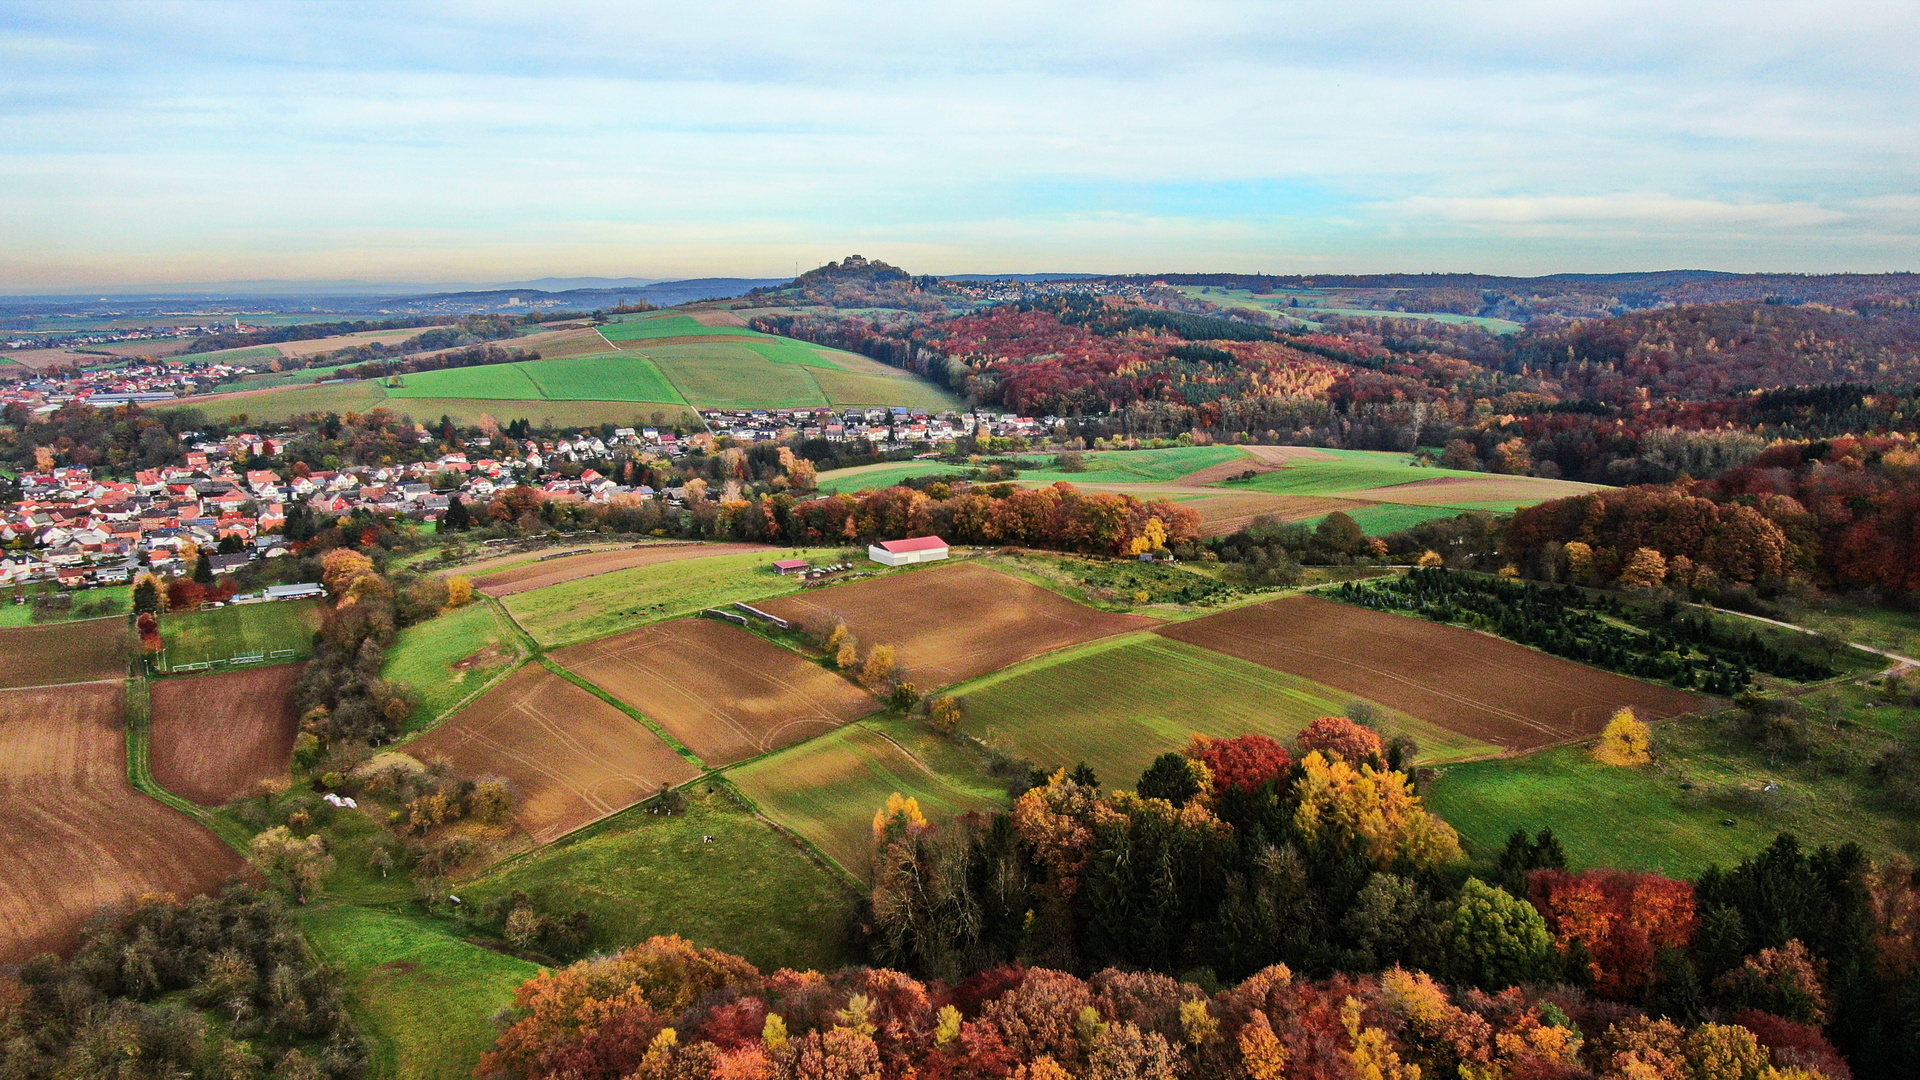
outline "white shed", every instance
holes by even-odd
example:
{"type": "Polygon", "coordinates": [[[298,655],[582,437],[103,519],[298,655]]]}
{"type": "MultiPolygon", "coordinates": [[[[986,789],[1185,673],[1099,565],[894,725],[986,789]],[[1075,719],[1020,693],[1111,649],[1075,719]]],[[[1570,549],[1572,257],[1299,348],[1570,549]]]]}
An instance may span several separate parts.
{"type": "Polygon", "coordinates": [[[868,552],[869,558],[886,566],[898,566],[947,559],[950,554],[949,545],[937,535],[904,540],[886,541],[870,546],[868,552]]]}

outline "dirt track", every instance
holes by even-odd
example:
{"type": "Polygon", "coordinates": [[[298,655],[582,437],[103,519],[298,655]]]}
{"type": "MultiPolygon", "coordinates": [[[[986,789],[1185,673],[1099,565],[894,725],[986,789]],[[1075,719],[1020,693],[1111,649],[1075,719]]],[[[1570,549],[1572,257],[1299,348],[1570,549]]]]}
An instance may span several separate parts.
{"type": "Polygon", "coordinates": [[[124,618],[116,617],[0,629],[0,687],[37,686],[125,678],[128,668],[128,627],[124,618]]]}
{"type": "Polygon", "coordinates": [[[70,949],[82,928],[102,906],[122,903],[149,892],[190,894],[217,888],[228,876],[245,870],[239,855],[193,820],[132,788],[127,777],[123,684],[116,682],[74,687],[0,691],[0,964],[17,963],[41,952],[70,949]]]}
{"type": "Polygon", "coordinates": [[[754,634],[722,621],[695,618],[674,620],[552,653],[554,659],[651,718],[697,753],[709,767],[730,763],[817,735],[878,709],[881,703],[844,678],[754,634]]]}
{"type": "Polygon", "coordinates": [[[807,591],[757,605],[778,616],[809,625],[830,627],[835,618],[844,620],[865,649],[881,643],[895,646],[903,675],[923,692],[990,673],[1057,648],[1153,626],[1155,621],[1143,617],[1102,612],[1074,602],[1045,589],[983,567],[962,563],[878,577],[850,584],[807,591]]]}
{"type": "Polygon", "coordinates": [[[240,796],[256,793],[259,780],[287,777],[290,755],[299,725],[291,693],[304,664],[291,664],[159,680],[152,684],[153,719],[150,762],[156,780],[167,789],[202,806],[218,806],[240,796]]]}
{"type": "Polygon", "coordinates": [[[552,559],[484,575],[475,579],[476,587],[486,596],[501,597],[614,571],[700,557],[773,550],[764,544],[688,544],[628,547],[552,559]]]}
{"type": "Polygon", "coordinates": [[[1516,751],[1598,733],[1615,709],[1630,704],[1644,717],[1664,717],[1697,710],[1710,699],[1562,660],[1489,635],[1306,596],[1293,596],[1158,629],[1166,637],[1222,652],[1365,697],[1449,729],[1516,751]]]}
{"type": "Polygon", "coordinates": [[[509,779],[519,800],[515,818],[537,843],[546,843],[652,795],[662,782],[681,783],[698,775],[698,769],[634,719],[535,662],[521,669],[460,713],[402,749],[423,761],[442,754],[470,776],[499,775],[509,779]]]}

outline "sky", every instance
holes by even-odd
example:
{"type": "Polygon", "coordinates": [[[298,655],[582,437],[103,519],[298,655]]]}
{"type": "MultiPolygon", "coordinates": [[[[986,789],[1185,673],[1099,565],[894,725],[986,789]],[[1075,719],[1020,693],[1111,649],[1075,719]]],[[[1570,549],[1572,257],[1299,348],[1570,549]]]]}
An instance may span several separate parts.
{"type": "Polygon", "coordinates": [[[502,281],[548,276],[779,277],[854,252],[923,272],[1604,272],[1676,268],[1814,272],[1920,271],[1920,3],[1358,3],[964,3],[432,4],[0,3],[0,292],[243,280],[502,281]]]}

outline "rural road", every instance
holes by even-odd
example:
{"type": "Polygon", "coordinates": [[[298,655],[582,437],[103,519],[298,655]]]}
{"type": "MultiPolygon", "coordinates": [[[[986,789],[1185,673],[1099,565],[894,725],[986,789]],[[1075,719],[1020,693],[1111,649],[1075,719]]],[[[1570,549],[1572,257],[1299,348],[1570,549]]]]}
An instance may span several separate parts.
{"type": "MultiPolygon", "coordinates": [[[[1915,669],[1920,669],[1920,660],[1855,642],[1846,642],[1849,647],[1893,661],[1892,665],[1883,670],[1880,674],[1902,674],[1915,669]]],[[[1796,624],[1728,609],[1715,608],[1710,610],[1732,615],[1811,635],[1816,635],[1820,632],[1796,624]]],[[[1707,610],[1704,605],[1692,605],[1707,610]]]]}

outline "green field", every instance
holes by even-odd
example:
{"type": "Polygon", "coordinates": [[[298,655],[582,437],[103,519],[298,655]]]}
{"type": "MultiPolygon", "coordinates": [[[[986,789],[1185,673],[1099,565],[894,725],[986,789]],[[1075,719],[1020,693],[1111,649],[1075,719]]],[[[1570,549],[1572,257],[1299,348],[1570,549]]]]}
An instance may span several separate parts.
{"type": "Polygon", "coordinates": [[[1173,481],[1202,469],[1245,457],[1245,452],[1238,447],[1226,445],[1088,452],[1082,455],[1086,471],[1071,473],[1053,469],[1054,455],[1022,456],[1022,480],[1049,483],[1056,481],[1113,483],[1173,481]]]}
{"type": "MultiPolygon", "coordinates": [[[[39,622],[46,623],[126,614],[130,608],[131,586],[112,586],[108,587],[72,591],[72,607],[39,622]]],[[[32,600],[33,592],[28,590],[10,589],[0,592],[0,628],[36,625],[31,613],[35,610],[32,600]],[[25,603],[14,603],[13,598],[17,595],[28,597],[25,603]]]]}
{"type": "Polygon", "coordinates": [[[862,721],[734,768],[727,775],[772,818],[815,844],[850,872],[864,878],[871,871],[872,818],[894,791],[916,798],[928,819],[944,821],[971,811],[1005,807],[1005,787],[971,783],[930,768],[862,721]]]}
{"type": "MultiPolygon", "coordinates": [[[[1780,831],[1794,832],[1807,846],[1856,840],[1875,856],[1891,852],[1920,853],[1920,824],[1882,808],[1858,769],[1838,776],[1819,760],[1769,762],[1763,753],[1734,743],[1719,720],[1695,719],[1656,725],[1656,766],[1623,769],[1596,763],[1585,746],[1569,746],[1517,758],[1448,766],[1428,796],[1429,804],[1458,830],[1475,858],[1495,854],[1513,828],[1554,828],[1575,867],[1608,866],[1692,876],[1711,862],[1727,867],[1764,846],[1780,831]],[[1762,790],[1768,781],[1779,785],[1773,793],[1762,790]]],[[[1830,740],[1835,759],[1869,760],[1891,741],[1881,732],[1855,728],[1830,740]]]]}
{"type": "Polygon", "coordinates": [[[282,358],[283,354],[274,345],[260,345],[202,353],[182,354],[168,360],[190,364],[262,365],[282,358]]]}
{"type": "Polygon", "coordinates": [[[401,631],[394,646],[388,652],[381,676],[408,684],[419,694],[420,703],[403,729],[409,734],[425,729],[508,667],[517,666],[519,654],[512,629],[504,625],[492,604],[478,599],[470,605],[401,631]],[[454,664],[480,656],[481,660],[457,671],[454,664]]]}
{"type": "Polygon", "coordinates": [[[514,862],[460,889],[468,903],[518,889],[526,892],[543,912],[588,911],[596,950],[611,951],[659,934],[678,933],[700,945],[739,954],[769,972],[779,967],[828,970],[847,962],[842,931],[852,914],[853,900],[847,885],[774,830],[702,782],[687,787],[685,813],[662,817],[637,806],[514,862]]]}
{"type": "MultiPolygon", "coordinates": [[[[503,423],[518,418],[559,427],[595,426],[604,423],[663,426],[699,426],[699,418],[686,407],[668,402],[440,397],[388,398],[388,392],[373,380],[294,386],[282,390],[232,397],[223,400],[185,399],[180,404],[204,411],[209,417],[219,419],[244,415],[253,420],[276,420],[312,412],[365,412],[380,406],[425,420],[447,414],[458,424],[477,424],[482,416],[492,416],[503,423]]],[[[539,363],[566,363],[570,361],[543,361],[539,363]]]]}
{"type": "Polygon", "coordinates": [[[1259,474],[1251,480],[1224,482],[1217,486],[1227,490],[1248,490],[1291,495],[1330,495],[1446,477],[1486,479],[1488,474],[1413,465],[1411,456],[1396,453],[1327,450],[1323,452],[1336,455],[1339,460],[1329,461],[1302,460],[1276,471],[1259,474]]]}
{"type": "MultiPolygon", "coordinates": [[[[1022,756],[1047,769],[1087,762],[1110,785],[1129,788],[1158,754],[1182,748],[1195,731],[1216,738],[1258,733],[1285,743],[1316,717],[1341,714],[1354,695],[1215,652],[1145,632],[1113,638],[1036,659],[956,688],[964,707],[963,730],[981,739],[1006,741],[1022,756]]],[[[1383,708],[1383,730],[1413,736],[1425,762],[1452,761],[1498,752],[1489,745],[1383,708]]]]}
{"type": "Polygon", "coordinates": [[[467,1080],[496,1036],[492,1015],[511,1004],[516,988],[541,970],[533,964],[464,942],[444,923],[339,904],[323,904],[301,909],[298,916],[311,944],[324,961],[343,968],[351,1009],[369,1043],[373,1076],[382,1080],[467,1080]]]}
{"type": "Polygon", "coordinates": [[[671,313],[649,313],[642,316],[625,318],[602,326],[599,331],[613,342],[639,341],[671,337],[698,336],[723,336],[761,338],[772,337],[744,327],[711,326],[700,323],[691,316],[671,313]]]}
{"type": "Polygon", "coordinates": [[[936,462],[913,462],[851,467],[823,472],[818,477],[818,490],[824,494],[873,490],[894,486],[910,478],[928,475],[939,475],[961,472],[965,467],[936,462]]]}
{"type": "MultiPolygon", "coordinates": [[[[1462,504],[1458,506],[1426,506],[1391,504],[1378,504],[1358,507],[1348,513],[1368,536],[1386,536],[1433,520],[1455,517],[1470,510],[1477,509],[1493,512],[1510,512],[1510,508],[1503,504],[1462,504]]],[[[1312,528],[1325,518],[1313,518],[1299,523],[1312,528]]]]}
{"type": "Polygon", "coordinates": [[[236,605],[209,611],[161,615],[160,630],[165,646],[161,661],[166,669],[249,654],[268,654],[290,649],[290,655],[269,657],[267,662],[280,663],[306,659],[312,653],[312,638],[320,623],[320,601],[305,600],[236,605]]]}
{"type": "Polygon", "coordinates": [[[401,401],[416,398],[458,398],[504,400],[631,401],[681,404],[683,399],[652,361],[641,355],[605,353],[600,355],[439,370],[402,376],[403,385],[384,386],[388,397],[401,401]]]}
{"type": "Polygon", "coordinates": [[[649,348],[645,355],[653,360],[688,402],[700,408],[728,409],[825,407],[830,402],[807,368],[793,364],[773,363],[744,345],[722,342],[711,344],[675,344],[649,348]]]}
{"type": "Polygon", "coordinates": [[[794,552],[778,550],[696,558],[617,571],[504,597],[506,607],[525,630],[547,649],[588,640],[706,608],[796,592],[798,581],[777,575],[769,567],[774,560],[792,557],[831,561],[839,550],[822,548],[794,552]]]}

